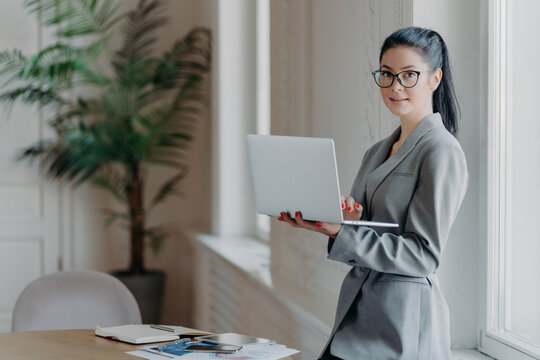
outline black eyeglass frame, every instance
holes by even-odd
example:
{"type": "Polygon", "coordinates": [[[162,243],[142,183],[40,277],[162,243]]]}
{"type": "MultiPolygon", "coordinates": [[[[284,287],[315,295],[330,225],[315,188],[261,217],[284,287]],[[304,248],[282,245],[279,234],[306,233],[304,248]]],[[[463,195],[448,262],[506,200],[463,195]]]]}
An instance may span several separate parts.
{"type": "Polygon", "coordinates": [[[411,88],[417,85],[420,76],[421,75],[419,74],[432,72],[434,70],[428,71],[404,70],[396,74],[395,74],[390,71],[386,70],[379,70],[381,69],[374,71],[373,70],[372,74],[377,85],[382,88],[387,88],[392,86],[395,79],[397,78],[400,85],[404,87],[405,88],[411,88]],[[399,77],[400,74],[405,72],[412,72],[417,74],[416,83],[411,86],[406,86],[402,83],[400,78],[399,77]],[[377,80],[376,75],[378,73],[383,73],[381,72],[386,72],[392,74],[393,77],[391,83],[387,86],[381,86],[377,80]]]}

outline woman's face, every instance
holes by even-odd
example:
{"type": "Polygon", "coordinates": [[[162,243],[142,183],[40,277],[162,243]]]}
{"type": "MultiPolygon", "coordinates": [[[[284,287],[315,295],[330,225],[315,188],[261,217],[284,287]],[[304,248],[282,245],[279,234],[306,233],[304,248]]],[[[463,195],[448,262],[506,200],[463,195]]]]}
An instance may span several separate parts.
{"type": "MultiPolygon", "coordinates": [[[[402,118],[411,118],[416,121],[420,120],[432,112],[432,95],[439,83],[443,73],[440,69],[430,72],[432,70],[415,49],[408,47],[398,47],[386,50],[381,59],[380,68],[381,71],[388,71],[395,74],[408,70],[420,71],[421,73],[415,86],[410,88],[403,87],[396,77],[390,87],[380,89],[383,100],[385,104],[392,113],[402,118]]],[[[415,75],[406,72],[400,75],[404,77],[415,75]]]]}

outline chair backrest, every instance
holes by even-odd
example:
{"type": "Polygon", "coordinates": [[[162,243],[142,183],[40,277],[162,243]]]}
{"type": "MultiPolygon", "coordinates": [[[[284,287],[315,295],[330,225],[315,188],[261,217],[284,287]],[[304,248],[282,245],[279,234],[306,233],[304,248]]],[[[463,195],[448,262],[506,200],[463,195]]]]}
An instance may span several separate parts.
{"type": "Polygon", "coordinates": [[[136,300],[128,289],[119,280],[108,274],[94,271],[64,271],[44,276],[30,283],[21,293],[15,305],[12,320],[12,332],[44,330],[71,329],[90,329],[98,326],[111,326],[141,323],[141,316],[136,300]]]}

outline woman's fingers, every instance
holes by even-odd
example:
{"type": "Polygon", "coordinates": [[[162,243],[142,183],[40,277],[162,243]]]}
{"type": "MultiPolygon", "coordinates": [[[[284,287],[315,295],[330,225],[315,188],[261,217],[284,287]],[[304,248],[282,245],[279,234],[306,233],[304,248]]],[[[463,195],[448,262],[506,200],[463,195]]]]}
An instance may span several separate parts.
{"type": "Polygon", "coordinates": [[[330,223],[318,221],[303,220],[301,212],[296,211],[293,219],[288,212],[281,212],[279,217],[277,219],[281,221],[285,222],[296,228],[302,228],[313,231],[319,232],[326,235],[326,236],[335,237],[341,228],[341,224],[330,223]]]}
{"type": "Polygon", "coordinates": [[[363,208],[360,204],[356,203],[355,206],[355,211],[359,217],[360,218],[362,214],[363,210],[363,208]]]}
{"type": "Polygon", "coordinates": [[[354,211],[355,207],[355,203],[356,203],[354,199],[350,196],[349,196],[345,198],[345,210],[350,213],[354,211]]]}
{"type": "Polygon", "coordinates": [[[287,212],[280,212],[281,216],[278,218],[294,227],[299,228],[305,228],[310,230],[314,230],[316,225],[315,226],[316,222],[312,221],[303,220],[300,212],[296,211],[294,217],[291,217],[291,214],[287,212]]]}
{"type": "Polygon", "coordinates": [[[299,228],[303,228],[314,231],[320,231],[323,225],[323,223],[319,221],[314,221],[304,220],[300,211],[296,211],[293,219],[288,212],[281,212],[280,214],[281,216],[277,219],[286,222],[295,227],[299,228]]]}
{"type": "Polygon", "coordinates": [[[363,207],[350,196],[348,196],[345,200],[345,207],[343,210],[343,217],[348,220],[359,220],[361,217],[363,209],[363,207]]]}
{"type": "Polygon", "coordinates": [[[317,232],[319,232],[328,236],[335,237],[341,228],[341,224],[329,223],[318,221],[313,221],[303,220],[302,216],[300,212],[296,212],[295,217],[296,222],[298,223],[300,227],[317,232]]]}
{"type": "Polygon", "coordinates": [[[303,228],[305,228],[311,230],[316,230],[317,224],[316,226],[317,222],[313,221],[304,220],[302,217],[302,216],[301,212],[297,211],[295,214],[295,220],[298,225],[303,228]]]}
{"type": "Polygon", "coordinates": [[[281,216],[277,219],[279,220],[280,218],[282,222],[283,221],[289,224],[294,227],[298,227],[298,225],[295,220],[290,217],[288,213],[289,212],[281,212],[280,214],[281,216]]]}

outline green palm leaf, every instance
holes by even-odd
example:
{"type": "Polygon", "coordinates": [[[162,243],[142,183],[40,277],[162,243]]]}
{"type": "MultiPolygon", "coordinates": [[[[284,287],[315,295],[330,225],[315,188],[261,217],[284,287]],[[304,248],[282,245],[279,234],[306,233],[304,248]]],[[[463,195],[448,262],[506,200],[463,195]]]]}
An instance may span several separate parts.
{"type": "Polygon", "coordinates": [[[0,94],[0,103],[7,103],[9,106],[18,101],[28,104],[34,104],[38,103],[41,105],[48,105],[53,104],[57,106],[62,105],[64,100],[60,97],[55,89],[40,88],[31,85],[13,89],[0,94]]]}
{"type": "Polygon", "coordinates": [[[177,187],[182,179],[184,179],[187,173],[187,169],[183,169],[168,180],[164,183],[162,185],[159,190],[154,197],[150,204],[150,209],[160,203],[170,195],[173,194],[178,195],[178,191],[177,187]]]}
{"type": "Polygon", "coordinates": [[[148,228],[145,232],[145,236],[150,240],[150,244],[154,252],[158,252],[162,245],[164,240],[171,234],[171,230],[164,226],[153,226],[155,227],[148,228]]]}
{"type": "Polygon", "coordinates": [[[122,69],[122,67],[150,56],[152,52],[152,48],[157,39],[156,30],[167,22],[161,0],[141,0],[136,8],[128,13],[124,30],[124,45],[117,53],[115,64],[118,69],[122,69]]]}
{"type": "MultiPolygon", "coordinates": [[[[107,210],[107,225],[114,223],[128,224],[133,248],[142,249],[141,242],[145,239],[157,247],[170,233],[164,226],[148,227],[145,223],[145,215],[169,196],[179,194],[181,184],[187,173],[186,159],[204,100],[204,76],[210,71],[211,55],[211,39],[209,30],[196,27],[183,38],[175,42],[170,50],[160,56],[155,54],[153,48],[160,28],[166,21],[162,0],[139,0],[136,7],[126,14],[118,15],[120,1],[98,0],[24,0],[29,10],[38,14],[43,25],[56,27],[57,42],[32,55],[25,55],[17,50],[0,52],[0,102],[12,104],[18,101],[26,104],[53,105],[56,112],[46,121],[58,135],[55,139],[40,141],[22,150],[18,159],[38,160],[44,172],[51,177],[67,179],[77,185],[89,180],[95,186],[107,191],[119,202],[125,205],[125,211],[107,210]],[[152,164],[175,169],[174,174],[159,186],[147,207],[144,202],[145,175],[152,164]],[[125,20],[123,27],[124,42],[120,49],[111,52],[110,41],[114,25],[121,19],[125,20]],[[102,54],[111,54],[112,74],[101,71],[96,64],[103,59],[102,54]],[[85,36],[84,41],[67,41],[76,36],[85,36]],[[73,43],[84,43],[88,46],[74,46],[73,43]],[[93,93],[88,94],[89,84],[93,93]]],[[[132,273],[144,272],[142,253],[137,253],[131,266],[132,273]]]]}
{"type": "Polygon", "coordinates": [[[119,202],[124,203],[126,200],[126,188],[128,184],[128,180],[117,172],[107,169],[101,174],[93,177],[92,182],[95,186],[102,188],[110,192],[119,202]]]}
{"type": "Polygon", "coordinates": [[[129,216],[125,212],[117,211],[109,209],[102,209],[102,211],[106,214],[107,218],[105,224],[106,227],[108,227],[120,220],[128,221],[129,220],[129,216]]]}
{"type": "Polygon", "coordinates": [[[26,65],[27,59],[20,50],[14,50],[10,51],[7,50],[0,52],[0,78],[3,78],[2,86],[5,86],[15,80],[19,80],[19,75],[26,65]]]}
{"type": "Polygon", "coordinates": [[[58,38],[67,38],[84,35],[106,34],[116,23],[122,19],[124,15],[116,15],[121,4],[106,0],[99,1],[95,0],[26,0],[24,4],[32,12],[39,14],[41,20],[44,25],[57,27],[55,34],[58,38]]]}

